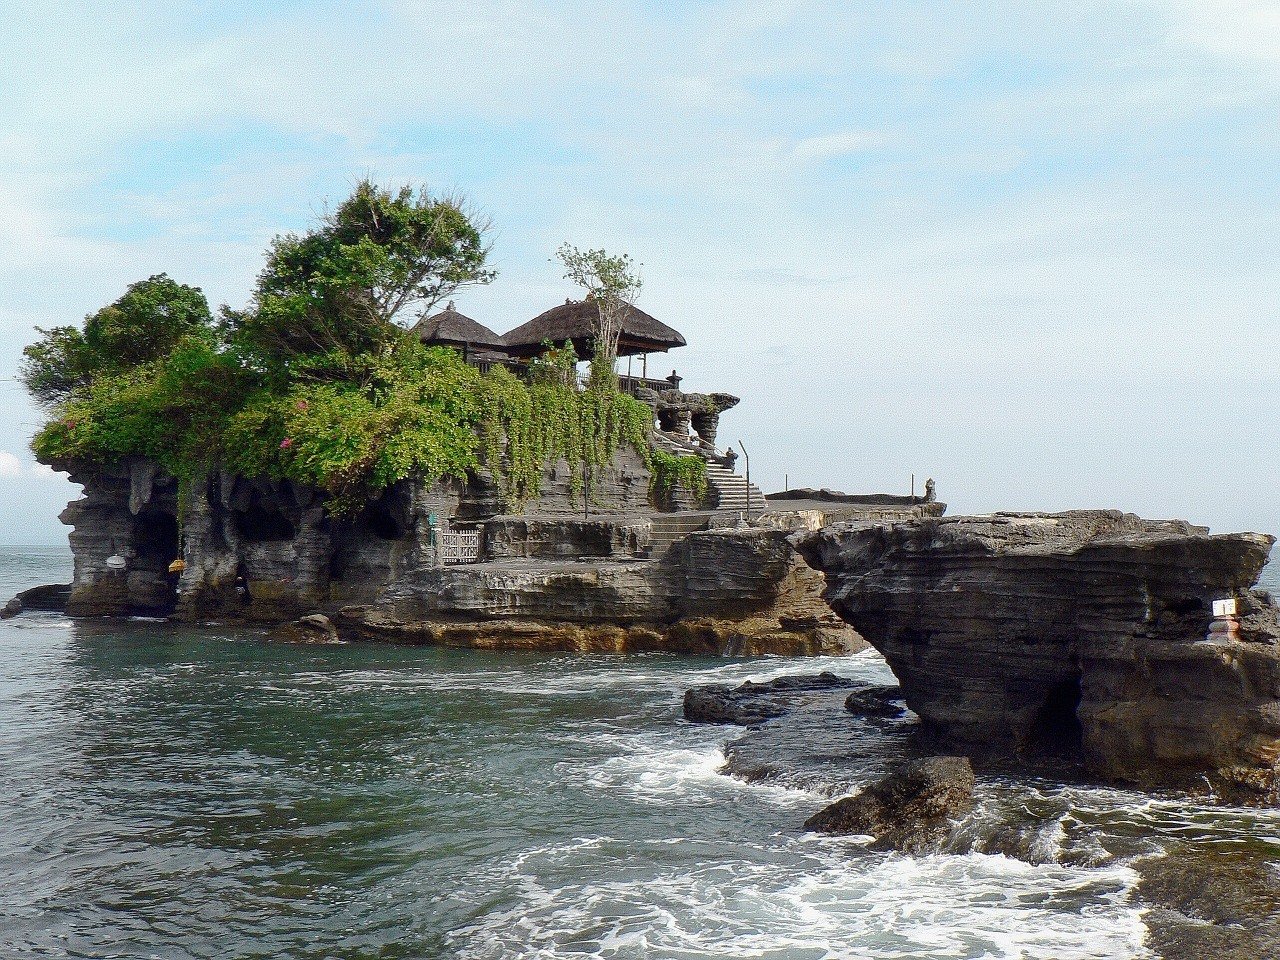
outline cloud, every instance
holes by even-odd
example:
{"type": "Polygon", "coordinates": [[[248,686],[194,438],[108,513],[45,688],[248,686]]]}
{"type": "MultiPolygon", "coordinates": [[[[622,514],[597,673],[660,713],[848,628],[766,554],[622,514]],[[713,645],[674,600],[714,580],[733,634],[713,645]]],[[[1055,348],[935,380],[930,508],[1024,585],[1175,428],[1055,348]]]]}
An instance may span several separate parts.
{"type": "Polygon", "coordinates": [[[47,479],[49,478],[62,479],[62,475],[56,472],[47,465],[39,463],[30,463],[5,450],[0,450],[0,478],[10,479],[28,477],[47,479]]]}
{"type": "Polygon", "coordinates": [[[797,142],[792,152],[798,159],[809,160],[824,160],[852,154],[865,153],[877,150],[885,146],[888,141],[886,135],[877,131],[859,130],[806,138],[797,142]]]}
{"type": "Polygon", "coordinates": [[[1226,59],[1267,66],[1280,72],[1280,6],[1272,0],[1154,0],[1154,4],[1168,13],[1172,40],[1226,59]]]}

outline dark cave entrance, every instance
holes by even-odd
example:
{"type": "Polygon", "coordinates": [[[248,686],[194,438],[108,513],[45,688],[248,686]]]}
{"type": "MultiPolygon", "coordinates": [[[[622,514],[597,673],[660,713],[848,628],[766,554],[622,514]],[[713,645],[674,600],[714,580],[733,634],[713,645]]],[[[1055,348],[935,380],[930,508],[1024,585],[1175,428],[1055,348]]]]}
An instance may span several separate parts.
{"type": "Polygon", "coordinates": [[[381,502],[369,508],[364,515],[364,523],[368,530],[377,538],[387,541],[394,541],[403,538],[407,532],[406,525],[399,520],[388,506],[381,502]]]}
{"type": "Polygon", "coordinates": [[[1031,744],[1037,752],[1053,757],[1074,758],[1082,754],[1083,730],[1077,711],[1081,701],[1081,679],[1079,673],[1058,682],[1049,689],[1042,705],[1036,716],[1031,737],[1031,744]]]}
{"type": "Polygon", "coordinates": [[[170,563],[180,558],[178,524],[175,515],[159,512],[148,512],[138,515],[134,520],[132,541],[133,555],[131,566],[130,601],[132,606],[140,612],[167,616],[174,611],[177,601],[177,586],[180,574],[169,572],[170,563]]]}
{"type": "Polygon", "coordinates": [[[254,501],[246,510],[235,513],[235,522],[238,533],[249,542],[273,542],[288,541],[294,539],[296,532],[294,526],[280,509],[266,507],[255,497],[254,501]]]}

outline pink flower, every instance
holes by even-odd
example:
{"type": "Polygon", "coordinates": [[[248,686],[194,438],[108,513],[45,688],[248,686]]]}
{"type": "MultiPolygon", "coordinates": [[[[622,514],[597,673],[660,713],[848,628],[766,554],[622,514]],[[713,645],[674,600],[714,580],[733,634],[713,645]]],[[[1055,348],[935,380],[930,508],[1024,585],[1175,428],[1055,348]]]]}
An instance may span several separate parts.
{"type": "Polygon", "coordinates": [[[305,400],[299,400],[296,404],[296,409],[301,412],[306,412],[309,408],[309,403],[305,400]]]}
{"type": "Polygon", "coordinates": [[[286,449],[290,448],[293,444],[292,438],[285,438],[280,445],[280,449],[286,449]]]}

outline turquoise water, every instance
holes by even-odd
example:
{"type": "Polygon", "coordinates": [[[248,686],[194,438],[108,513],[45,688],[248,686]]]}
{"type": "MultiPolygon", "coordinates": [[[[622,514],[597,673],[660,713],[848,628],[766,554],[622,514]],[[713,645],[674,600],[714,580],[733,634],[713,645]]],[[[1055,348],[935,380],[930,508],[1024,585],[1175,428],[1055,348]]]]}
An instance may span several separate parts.
{"type": "MultiPolygon", "coordinates": [[[[0,957],[316,958],[545,957],[1140,957],[1143,932],[1128,866],[1025,862],[986,854],[913,858],[864,852],[851,842],[804,835],[797,826],[828,799],[822,790],[745,784],[719,774],[725,742],[740,731],[687,724],[680,719],[680,694],[691,685],[828,669],[882,683],[889,675],[879,658],[733,661],[652,656],[623,657],[503,654],[365,645],[312,648],[271,646],[251,631],[182,628],[142,621],[98,625],[34,613],[0,625],[0,957]]],[[[1051,822],[1089,823],[1101,831],[1280,835],[1280,821],[1240,811],[1227,818],[1111,790],[1044,788],[1034,788],[1051,822]]],[[[0,593],[67,578],[66,552],[29,550],[0,554],[0,593]]],[[[994,810],[1018,785],[987,786],[994,810]]],[[[849,752],[874,754],[874,729],[849,752]]],[[[855,761],[851,766],[845,789],[866,776],[855,761]]]]}

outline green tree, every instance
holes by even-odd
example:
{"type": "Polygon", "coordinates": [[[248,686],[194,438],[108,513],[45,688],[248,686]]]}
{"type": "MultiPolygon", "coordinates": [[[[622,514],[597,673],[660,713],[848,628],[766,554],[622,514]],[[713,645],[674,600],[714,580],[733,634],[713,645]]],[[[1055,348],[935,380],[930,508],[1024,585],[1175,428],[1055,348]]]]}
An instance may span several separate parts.
{"type": "Polygon", "coordinates": [[[627,254],[611,255],[600,249],[583,251],[565,242],[556,253],[566,269],[564,276],[583,287],[587,293],[587,298],[597,306],[592,363],[592,380],[613,383],[613,368],[617,355],[619,338],[627,315],[632,309],[642,286],[638,265],[627,254]]]}
{"type": "Polygon", "coordinates": [[[76,392],[85,390],[97,376],[120,372],[168,355],[184,338],[211,331],[212,318],[206,298],[199,288],[180,284],[163,273],[130,285],[120,298],[87,317],[83,332],[70,325],[38,330],[42,339],[25,348],[19,376],[33,397],[44,405],[63,403],[76,392]]]}
{"type": "Polygon", "coordinates": [[[461,197],[432,195],[405,185],[392,192],[367,180],[359,182],[350,197],[324,216],[317,228],[303,235],[287,234],[274,240],[249,310],[225,313],[231,339],[257,363],[272,367],[304,355],[377,353],[397,336],[396,321],[410,311],[420,316],[464,286],[489,282],[496,273],[486,266],[489,249],[483,240],[489,224],[472,212],[461,197]]]}

